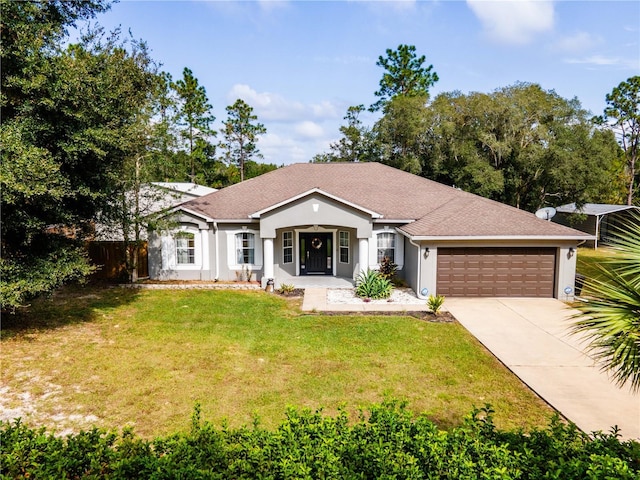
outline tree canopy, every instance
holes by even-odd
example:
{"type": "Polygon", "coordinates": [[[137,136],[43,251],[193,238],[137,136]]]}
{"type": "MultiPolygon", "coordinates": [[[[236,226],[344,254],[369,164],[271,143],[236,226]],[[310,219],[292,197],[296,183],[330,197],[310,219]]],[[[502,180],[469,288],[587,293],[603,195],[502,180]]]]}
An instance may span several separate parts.
{"type": "Polygon", "coordinates": [[[527,210],[534,211],[544,206],[574,202],[580,204],[588,202],[620,203],[625,193],[629,199],[637,174],[638,107],[637,96],[640,89],[632,79],[622,83],[609,97],[608,120],[618,126],[621,150],[611,129],[594,119],[582,106],[577,98],[565,99],[552,90],[545,90],[536,84],[522,82],[487,93],[443,92],[430,102],[428,89],[439,79],[432,66],[424,67],[425,56],[418,57],[414,46],[400,45],[397,50],[388,49],[376,64],[386,69],[376,95],[380,98],[370,109],[382,113],[370,130],[357,118],[363,107],[350,107],[345,118],[347,125],[340,127],[341,138],[332,144],[328,153],[314,156],[313,162],[348,161],[376,161],[527,210]]]}
{"type": "Polygon", "coordinates": [[[607,197],[612,185],[603,185],[602,179],[610,176],[620,152],[611,133],[598,128],[577,99],[566,100],[553,91],[546,91],[536,84],[522,83],[500,89],[490,94],[474,93],[466,95],[457,92],[440,94],[428,108],[428,126],[426,130],[422,173],[426,176],[517,207],[533,211],[544,206],[573,202],[581,203],[597,201],[607,197]]]}
{"type": "Polygon", "coordinates": [[[608,96],[607,121],[616,128],[622,149],[617,145],[616,138],[603,120],[598,123],[582,106],[577,98],[565,99],[552,90],[545,90],[536,84],[522,82],[487,93],[444,92],[431,101],[428,90],[439,79],[432,66],[425,67],[426,56],[417,56],[415,46],[401,45],[395,50],[389,49],[375,64],[385,69],[376,96],[380,99],[369,108],[382,114],[370,130],[360,122],[358,107],[349,107],[347,125],[340,127],[341,138],[332,144],[328,153],[316,155],[312,162],[346,161],[377,161],[530,211],[549,205],[592,202],[619,203],[626,195],[628,203],[639,177],[637,165],[639,77],[624,82],[608,96]]]}
{"type": "Polygon", "coordinates": [[[91,270],[80,243],[92,228],[91,221],[99,211],[109,209],[109,196],[120,173],[129,147],[130,129],[153,84],[153,67],[143,43],[135,43],[126,48],[116,34],[105,36],[100,30],[84,36],[81,41],[63,48],[61,44],[67,28],[77,20],[90,17],[108,8],[105,2],[2,2],[2,122],[0,136],[3,146],[3,159],[0,175],[3,220],[0,271],[2,277],[1,308],[15,308],[34,296],[52,289],[70,280],[83,277],[91,270]]]}

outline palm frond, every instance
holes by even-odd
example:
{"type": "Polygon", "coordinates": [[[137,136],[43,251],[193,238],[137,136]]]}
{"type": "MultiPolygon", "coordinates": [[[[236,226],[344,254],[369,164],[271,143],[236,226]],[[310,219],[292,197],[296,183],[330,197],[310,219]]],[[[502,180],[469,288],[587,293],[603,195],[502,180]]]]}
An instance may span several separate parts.
{"type": "Polygon", "coordinates": [[[603,264],[615,266],[617,271],[621,274],[634,278],[640,282],[640,214],[632,213],[629,221],[625,222],[620,226],[613,229],[613,232],[616,236],[614,242],[611,246],[614,256],[603,260],[603,264]]]}
{"type": "Polygon", "coordinates": [[[629,382],[633,391],[640,391],[640,216],[636,216],[619,232],[613,247],[616,254],[599,265],[597,278],[587,279],[583,288],[583,294],[588,301],[575,307],[581,312],[574,316],[575,322],[571,328],[572,333],[585,335],[590,342],[589,348],[595,358],[603,363],[603,369],[610,371],[617,384],[621,386],[629,382]]]}

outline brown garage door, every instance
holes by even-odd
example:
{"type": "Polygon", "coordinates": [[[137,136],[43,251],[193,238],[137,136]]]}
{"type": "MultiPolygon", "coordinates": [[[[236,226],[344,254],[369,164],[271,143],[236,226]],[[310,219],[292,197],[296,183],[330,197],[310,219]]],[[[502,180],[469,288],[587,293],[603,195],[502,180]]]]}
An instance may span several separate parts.
{"type": "Polygon", "coordinates": [[[456,297],[553,297],[555,278],[555,248],[438,248],[437,271],[437,293],[442,295],[456,297]]]}

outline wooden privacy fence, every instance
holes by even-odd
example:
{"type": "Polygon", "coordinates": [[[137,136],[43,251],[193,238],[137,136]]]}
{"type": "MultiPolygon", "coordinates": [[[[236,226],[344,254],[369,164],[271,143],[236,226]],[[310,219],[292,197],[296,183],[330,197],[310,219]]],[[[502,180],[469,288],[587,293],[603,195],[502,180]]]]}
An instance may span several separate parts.
{"type": "MultiPolygon", "coordinates": [[[[88,253],[92,264],[98,266],[98,270],[93,274],[93,278],[105,280],[121,280],[126,279],[125,268],[125,247],[124,242],[104,241],[93,241],[88,244],[88,253]]],[[[148,245],[145,240],[138,248],[138,278],[148,277],[148,245]]],[[[130,252],[134,251],[135,245],[129,245],[130,252]]]]}

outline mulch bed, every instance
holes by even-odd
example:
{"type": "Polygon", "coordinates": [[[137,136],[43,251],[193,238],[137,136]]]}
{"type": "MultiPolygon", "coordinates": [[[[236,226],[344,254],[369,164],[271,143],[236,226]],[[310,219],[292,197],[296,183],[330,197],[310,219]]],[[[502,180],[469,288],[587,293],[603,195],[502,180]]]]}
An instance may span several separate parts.
{"type": "Polygon", "coordinates": [[[160,280],[142,279],[137,282],[138,284],[147,285],[206,285],[213,284],[222,286],[225,285],[250,285],[254,286],[262,284],[257,281],[226,281],[204,280],[180,280],[174,279],[160,280]]]}
{"type": "Polygon", "coordinates": [[[274,292],[278,295],[289,298],[296,297],[302,297],[304,296],[304,292],[305,290],[301,288],[297,288],[287,293],[281,293],[281,292],[277,290],[274,292]]]}
{"type": "MultiPolygon", "coordinates": [[[[315,314],[329,316],[398,316],[409,316],[432,323],[452,323],[457,321],[451,313],[447,312],[442,312],[436,315],[431,312],[417,311],[335,311],[317,311],[315,314]]],[[[310,312],[305,312],[305,314],[314,314],[310,312]]]]}

